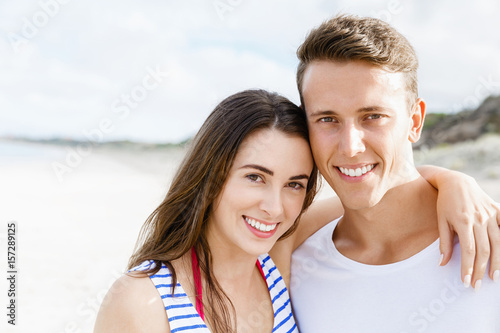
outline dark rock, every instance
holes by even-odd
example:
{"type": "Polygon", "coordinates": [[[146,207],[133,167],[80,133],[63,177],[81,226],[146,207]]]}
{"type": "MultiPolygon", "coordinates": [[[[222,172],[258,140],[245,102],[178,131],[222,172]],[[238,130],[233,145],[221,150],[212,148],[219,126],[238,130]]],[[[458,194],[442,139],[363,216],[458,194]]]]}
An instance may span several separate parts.
{"type": "Polygon", "coordinates": [[[431,125],[425,126],[420,140],[413,146],[416,150],[424,147],[429,148],[445,143],[453,143],[470,140],[474,140],[486,133],[500,133],[500,96],[489,96],[475,111],[464,111],[454,114],[435,116],[431,114],[428,115],[431,125]]]}

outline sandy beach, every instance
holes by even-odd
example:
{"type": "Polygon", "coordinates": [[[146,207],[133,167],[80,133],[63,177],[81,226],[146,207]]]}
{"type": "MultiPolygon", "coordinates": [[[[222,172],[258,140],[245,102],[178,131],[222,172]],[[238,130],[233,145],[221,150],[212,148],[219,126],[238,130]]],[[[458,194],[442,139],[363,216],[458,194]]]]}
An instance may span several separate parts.
{"type": "MultiPolygon", "coordinates": [[[[125,269],[142,223],[163,199],[174,172],[184,153],[181,148],[143,150],[137,149],[130,150],[95,146],[79,152],[74,148],[33,143],[19,143],[3,141],[0,145],[0,196],[1,208],[0,242],[0,268],[6,273],[7,225],[11,220],[17,222],[17,326],[13,328],[2,320],[2,332],[35,332],[40,333],[91,332],[101,302],[110,285],[125,269]]],[[[495,200],[500,201],[500,136],[488,136],[478,140],[416,152],[416,164],[435,164],[462,171],[475,177],[481,185],[495,200]]],[[[4,277],[0,281],[1,303],[7,305],[7,281],[4,277]]],[[[324,186],[323,196],[329,195],[328,186],[324,186]]]]}

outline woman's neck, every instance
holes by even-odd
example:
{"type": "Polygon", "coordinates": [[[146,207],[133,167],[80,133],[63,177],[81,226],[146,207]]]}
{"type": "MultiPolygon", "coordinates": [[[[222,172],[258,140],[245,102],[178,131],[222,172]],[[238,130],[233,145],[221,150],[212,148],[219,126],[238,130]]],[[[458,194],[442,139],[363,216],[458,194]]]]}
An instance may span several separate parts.
{"type": "Polygon", "coordinates": [[[212,269],[215,277],[224,290],[234,288],[242,290],[247,287],[251,287],[254,280],[254,274],[258,271],[256,265],[258,257],[218,243],[209,242],[212,259],[212,269]]]}

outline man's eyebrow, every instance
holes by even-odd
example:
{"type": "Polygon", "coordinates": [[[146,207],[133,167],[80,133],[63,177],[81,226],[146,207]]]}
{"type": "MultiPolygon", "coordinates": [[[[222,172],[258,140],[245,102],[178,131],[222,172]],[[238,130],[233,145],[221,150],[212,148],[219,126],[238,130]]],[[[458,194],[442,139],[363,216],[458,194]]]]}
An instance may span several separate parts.
{"type": "MultiPolygon", "coordinates": [[[[321,110],[313,112],[309,115],[309,117],[328,116],[337,115],[338,113],[332,110],[321,110]]],[[[360,108],[356,111],[360,113],[363,112],[370,112],[384,110],[384,108],[379,106],[374,105],[372,106],[368,106],[360,108]]]]}
{"type": "Polygon", "coordinates": [[[329,110],[321,110],[313,112],[308,116],[310,117],[325,116],[332,115],[336,115],[337,113],[333,111],[329,110]]]}
{"type": "Polygon", "coordinates": [[[384,108],[379,106],[366,106],[368,107],[363,107],[359,109],[358,108],[358,112],[370,112],[384,110],[384,108]]]}
{"type": "Polygon", "coordinates": [[[254,164],[248,164],[241,167],[239,168],[242,169],[247,168],[251,168],[259,170],[263,172],[272,176],[274,175],[274,172],[262,166],[254,164]]]}

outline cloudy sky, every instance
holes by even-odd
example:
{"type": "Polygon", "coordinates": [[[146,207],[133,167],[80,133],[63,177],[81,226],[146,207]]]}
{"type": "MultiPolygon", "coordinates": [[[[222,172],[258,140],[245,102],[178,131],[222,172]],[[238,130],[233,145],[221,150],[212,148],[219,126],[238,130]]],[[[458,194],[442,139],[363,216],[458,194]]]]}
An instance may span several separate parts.
{"type": "Polygon", "coordinates": [[[279,92],[298,102],[294,76],[297,63],[295,51],[310,29],[339,12],[378,17],[390,22],[409,39],[417,51],[420,61],[419,81],[421,97],[426,99],[430,111],[451,112],[474,107],[490,93],[500,93],[500,2],[496,0],[460,1],[442,0],[331,1],[195,0],[188,1],[76,0],[0,0],[0,95],[0,136],[25,136],[35,138],[59,137],[86,140],[116,140],[125,139],[150,142],[177,142],[192,135],[217,103],[231,93],[250,88],[263,88],[279,92]]]}

